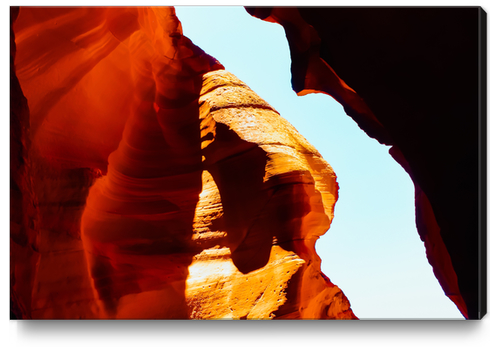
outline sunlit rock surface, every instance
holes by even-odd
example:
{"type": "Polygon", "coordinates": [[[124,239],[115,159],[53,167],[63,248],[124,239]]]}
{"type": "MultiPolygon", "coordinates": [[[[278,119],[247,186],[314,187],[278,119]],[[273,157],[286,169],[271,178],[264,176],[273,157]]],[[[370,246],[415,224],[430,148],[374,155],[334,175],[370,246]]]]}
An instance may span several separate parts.
{"type": "Polygon", "coordinates": [[[335,173],[315,149],[267,103],[182,34],[182,28],[172,8],[21,8],[19,14],[12,9],[15,66],[11,64],[11,81],[20,80],[20,88],[11,83],[11,176],[14,183],[11,187],[11,307],[15,318],[117,318],[230,319],[355,319],[346,296],[320,271],[320,259],[313,248],[317,239],[327,231],[331,223],[338,190],[335,173]]]}
{"type": "Polygon", "coordinates": [[[484,204],[486,179],[485,158],[485,99],[480,90],[485,87],[485,58],[479,55],[485,48],[486,12],[481,8],[409,8],[295,7],[246,8],[250,14],[263,20],[280,24],[284,27],[291,54],[292,87],[299,96],[314,92],[329,94],[344,106],[345,111],[367,134],[383,144],[392,146],[390,152],[395,160],[403,166],[414,181],[417,230],[426,248],[427,257],[442,288],[466,318],[473,319],[482,318],[486,311],[485,250],[486,225],[484,204]]]}

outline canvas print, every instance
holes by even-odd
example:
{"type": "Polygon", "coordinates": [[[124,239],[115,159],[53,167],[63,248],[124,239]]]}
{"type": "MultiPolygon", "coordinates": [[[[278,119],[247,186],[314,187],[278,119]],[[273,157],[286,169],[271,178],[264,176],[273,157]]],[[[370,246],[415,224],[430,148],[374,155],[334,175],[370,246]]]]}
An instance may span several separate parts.
{"type": "Polygon", "coordinates": [[[207,320],[324,319],[481,319],[486,313],[486,12],[478,7],[260,7],[216,6],[136,7],[10,7],[10,319],[203,319],[207,320]]]}

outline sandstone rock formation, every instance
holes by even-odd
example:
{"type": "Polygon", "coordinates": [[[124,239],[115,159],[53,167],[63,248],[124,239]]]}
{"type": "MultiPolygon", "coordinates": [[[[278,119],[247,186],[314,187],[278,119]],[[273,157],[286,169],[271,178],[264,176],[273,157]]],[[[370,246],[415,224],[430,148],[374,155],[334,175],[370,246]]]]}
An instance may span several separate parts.
{"type": "Polygon", "coordinates": [[[290,46],[293,89],[300,95],[317,92],[329,94],[342,104],[346,112],[370,136],[384,144],[392,146],[390,152],[411,176],[415,186],[416,221],[419,234],[426,247],[427,257],[446,295],[454,302],[465,317],[472,319],[481,318],[486,312],[486,283],[482,275],[486,269],[486,223],[484,205],[486,198],[485,138],[486,132],[486,110],[485,97],[480,91],[485,85],[485,49],[486,13],[480,8],[291,8],[261,8],[246,8],[251,15],[283,26],[290,46]]]}
{"type": "Polygon", "coordinates": [[[11,208],[11,305],[14,318],[115,318],[230,319],[356,319],[343,292],[320,272],[320,259],[314,249],[315,242],[331,225],[338,188],[335,174],[320,154],[287,122],[274,109],[185,36],[172,8],[20,8],[11,8],[11,58],[11,208]]]}

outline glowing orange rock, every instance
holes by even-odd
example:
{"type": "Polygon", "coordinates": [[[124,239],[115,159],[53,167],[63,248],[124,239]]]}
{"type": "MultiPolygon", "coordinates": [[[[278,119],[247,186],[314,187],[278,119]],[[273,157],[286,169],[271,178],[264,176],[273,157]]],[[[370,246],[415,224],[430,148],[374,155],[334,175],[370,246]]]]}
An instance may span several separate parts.
{"type": "Polygon", "coordinates": [[[37,170],[32,171],[40,202],[40,260],[32,293],[35,318],[142,318],[245,319],[304,318],[355,319],[347,299],[321,272],[319,258],[314,249],[315,241],[330,227],[338,188],[334,172],[315,149],[278,113],[244,84],[182,35],[180,24],[171,8],[95,9],[72,9],[52,10],[37,16],[38,9],[29,9],[20,15],[17,25],[19,49],[18,72],[22,88],[30,103],[37,170]],[[33,47],[27,44],[37,32],[50,39],[33,47]],[[59,23],[70,29],[59,38],[59,23]],[[39,55],[52,45],[57,49],[39,55]],[[83,72],[77,66],[88,67],[83,72]]]}

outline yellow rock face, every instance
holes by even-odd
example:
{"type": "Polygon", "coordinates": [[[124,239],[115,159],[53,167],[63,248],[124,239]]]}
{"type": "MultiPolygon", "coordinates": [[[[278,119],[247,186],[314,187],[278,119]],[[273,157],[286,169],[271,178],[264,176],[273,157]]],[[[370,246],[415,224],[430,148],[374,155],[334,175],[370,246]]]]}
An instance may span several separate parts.
{"type": "Polygon", "coordinates": [[[230,252],[228,248],[216,248],[206,250],[196,256],[189,269],[189,277],[186,282],[186,297],[191,310],[190,318],[195,319],[271,319],[275,317],[273,312],[286,302],[287,287],[291,276],[306,262],[292,252],[288,252],[276,245],[271,248],[271,256],[266,266],[246,274],[241,273],[234,265],[230,258],[230,252]]]}
{"type": "Polygon", "coordinates": [[[355,318],[343,293],[322,276],[319,259],[314,250],[315,240],[329,229],[338,188],[333,170],[315,149],[284,119],[270,106],[233,75],[223,69],[204,74],[200,100],[200,115],[202,146],[204,157],[203,188],[196,210],[193,239],[204,244],[216,244],[197,255],[189,268],[189,274],[186,284],[186,297],[191,309],[191,318],[206,319],[227,318],[232,319],[313,318],[331,318],[350,319],[355,318]],[[236,195],[228,197],[228,205],[224,206],[220,192],[228,196],[230,191],[236,190],[236,195]],[[231,175],[239,171],[245,171],[244,176],[231,175]]]}

